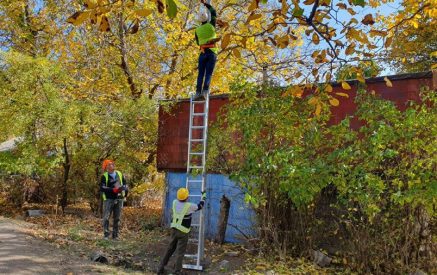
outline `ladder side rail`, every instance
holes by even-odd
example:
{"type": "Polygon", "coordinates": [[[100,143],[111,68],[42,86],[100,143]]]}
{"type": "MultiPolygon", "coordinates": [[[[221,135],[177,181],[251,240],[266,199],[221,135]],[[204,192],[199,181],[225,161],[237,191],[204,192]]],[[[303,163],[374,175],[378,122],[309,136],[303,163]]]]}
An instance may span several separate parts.
{"type": "Polygon", "coordinates": [[[191,96],[190,99],[190,107],[189,126],[188,145],[187,159],[187,163],[186,182],[186,188],[189,189],[189,181],[190,175],[189,177],[190,171],[190,157],[191,149],[192,131],[192,115],[194,111],[193,96],[191,96]]]}
{"type": "MultiPolygon", "coordinates": [[[[205,127],[203,133],[204,140],[203,145],[203,149],[202,164],[203,168],[202,175],[202,181],[201,192],[205,191],[206,185],[206,161],[207,139],[208,126],[209,104],[209,93],[207,93],[205,99],[204,112],[205,114],[204,119],[204,123],[205,127]]],[[[204,256],[204,238],[205,216],[206,204],[200,214],[199,242],[198,249],[198,254],[197,265],[200,265],[200,261],[204,256]]]]}

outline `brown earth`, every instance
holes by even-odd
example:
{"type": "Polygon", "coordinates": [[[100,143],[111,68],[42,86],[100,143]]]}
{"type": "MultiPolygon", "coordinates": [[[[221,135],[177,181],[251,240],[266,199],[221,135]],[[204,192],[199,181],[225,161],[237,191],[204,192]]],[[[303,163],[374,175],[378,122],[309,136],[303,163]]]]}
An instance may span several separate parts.
{"type": "Polygon", "coordinates": [[[130,272],[119,268],[91,262],[92,261],[74,255],[63,249],[59,248],[54,245],[36,238],[28,234],[28,230],[32,228],[31,224],[21,221],[0,217],[0,274],[103,274],[132,274],[135,272],[130,272]]]}

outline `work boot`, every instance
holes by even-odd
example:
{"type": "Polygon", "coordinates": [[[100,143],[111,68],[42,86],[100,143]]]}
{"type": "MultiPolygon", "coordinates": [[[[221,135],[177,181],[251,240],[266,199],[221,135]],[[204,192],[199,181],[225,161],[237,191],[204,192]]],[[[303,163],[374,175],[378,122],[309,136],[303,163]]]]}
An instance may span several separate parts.
{"type": "Polygon", "coordinates": [[[157,272],[157,275],[164,275],[165,274],[165,270],[164,267],[160,267],[157,272]]]}
{"type": "Polygon", "coordinates": [[[202,100],[204,97],[203,93],[199,92],[196,92],[196,93],[193,99],[193,100],[197,101],[195,100],[202,100]]]}
{"type": "Polygon", "coordinates": [[[202,91],[202,95],[206,100],[207,95],[209,94],[209,90],[204,90],[202,91]]]}

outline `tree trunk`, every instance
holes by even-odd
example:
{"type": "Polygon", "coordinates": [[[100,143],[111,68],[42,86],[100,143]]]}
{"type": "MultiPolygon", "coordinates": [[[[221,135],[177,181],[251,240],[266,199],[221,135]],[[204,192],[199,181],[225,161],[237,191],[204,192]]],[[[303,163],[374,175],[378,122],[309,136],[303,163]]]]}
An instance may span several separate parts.
{"type": "Polygon", "coordinates": [[[216,242],[220,244],[223,244],[225,239],[226,230],[228,221],[230,206],[230,201],[224,194],[221,200],[221,204],[219,220],[218,233],[216,238],[216,242]]]}
{"type": "Polygon", "coordinates": [[[123,20],[123,11],[121,11],[119,15],[119,19],[118,34],[120,42],[120,45],[119,50],[120,48],[121,62],[120,67],[121,67],[127,79],[131,93],[133,99],[138,99],[141,95],[142,91],[139,91],[135,83],[134,78],[129,66],[127,54],[126,35],[126,27],[123,20]]]}
{"type": "Polygon", "coordinates": [[[70,159],[67,146],[67,140],[65,137],[63,141],[64,149],[64,165],[63,163],[64,169],[64,173],[62,190],[61,205],[62,210],[63,214],[67,205],[68,201],[68,186],[67,186],[69,175],[70,168],[71,166],[70,159]]]}
{"type": "Polygon", "coordinates": [[[95,193],[95,203],[93,203],[94,207],[94,213],[97,217],[102,218],[103,214],[103,203],[102,196],[100,190],[100,173],[99,168],[100,167],[96,166],[95,172],[96,178],[96,182],[98,183],[97,187],[98,186],[97,190],[95,193]]]}

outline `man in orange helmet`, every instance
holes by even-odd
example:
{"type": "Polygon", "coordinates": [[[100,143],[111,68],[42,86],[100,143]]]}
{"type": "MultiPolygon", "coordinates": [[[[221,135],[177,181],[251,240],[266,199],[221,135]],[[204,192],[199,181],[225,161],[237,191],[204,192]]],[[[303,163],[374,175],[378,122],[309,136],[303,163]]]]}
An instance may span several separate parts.
{"type": "Polygon", "coordinates": [[[172,228],[171,239],[167,251],[160,264],[158,274],[164,274],[165,269],[164,269],[173,253],[176,252],[175,274],[181,274],[182,270],[182,262],[187,246],[189,234],[191,226],[192,214],[197,211],[202,209],[204,206],[206,198],[206,193],[202,191],[201,201],[197,204],[188,202],[189,192],[187,188],[180,188],[177,192],[177,200],[173,200],[171,230],[172,228]]]}
{"type": "Polygon", "coordinates": [[[120,171],[115,170],[115,165],[114,161],[108,159],[103,161],[102,167],[104,172],[101,178],[100,185],[100,190],[102,194],[103,204],[103,219],[104,239],[108,239],[110,234],[109,227],[109,219],[112,212],[113,215],[113,228],[112,237],[115,241],[118,237],[121,214],[122,212],[123,202],[128,193],[128,189],[125,178],[120,171]]]}

